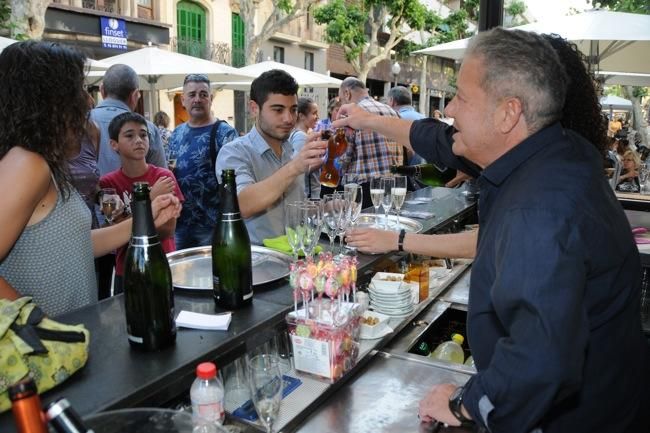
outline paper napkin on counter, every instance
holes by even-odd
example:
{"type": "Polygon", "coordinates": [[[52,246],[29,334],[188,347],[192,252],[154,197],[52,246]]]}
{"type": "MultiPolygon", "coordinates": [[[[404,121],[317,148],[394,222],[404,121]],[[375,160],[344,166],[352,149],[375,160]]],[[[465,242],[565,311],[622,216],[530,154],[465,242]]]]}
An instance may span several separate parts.
{"type": "Polygon", "coordinates": [[[433,197],[417,197],[405,201],[406,204],[423,204],[430,203],[433,199],[433,197]]]}
{"type": "Polygon", "coordinates": [[[400,215],[407,217],[425,219],[430,218],[434,216],[434,214],[435,213],[424,211],[423,211],[401,210],[400,215]]]}
{"type": "Polygon", "coordinates": [[[198,313],[182,310],[176,318],[176,325],[179,327],[207,330],[227,330],[231,321],[231,313],[215,315],[198,313]]]}

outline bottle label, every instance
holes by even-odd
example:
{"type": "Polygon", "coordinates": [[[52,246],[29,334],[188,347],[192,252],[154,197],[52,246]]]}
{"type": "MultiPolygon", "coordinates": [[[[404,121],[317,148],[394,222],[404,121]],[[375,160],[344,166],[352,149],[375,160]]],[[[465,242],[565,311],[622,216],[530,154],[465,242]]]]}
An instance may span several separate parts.
{"type": "Polygon", "coordinates": [[[233,213],[229,213],[223,212],[225,213],[221,213],[221,221],[224,222],[228,222],[241,221],[241,214],[238,212],[233,213]]]}
{"type": "Polygon", "coordinates": [[[221,402],[217,402],[205,403],[204,404],[198,403],[193,403],[192,407],[193,414],[198,422],[202,421],[210,423],[217,423],[221,424],[225,417],[224,409],[221,402]]]}
{"type": "Polygon", "coordinates": [[[160,239],[158,235],[154,236],[132,236],[130,241],[130,245],[135,246],[154,246],[160,244],[160,239]]]}

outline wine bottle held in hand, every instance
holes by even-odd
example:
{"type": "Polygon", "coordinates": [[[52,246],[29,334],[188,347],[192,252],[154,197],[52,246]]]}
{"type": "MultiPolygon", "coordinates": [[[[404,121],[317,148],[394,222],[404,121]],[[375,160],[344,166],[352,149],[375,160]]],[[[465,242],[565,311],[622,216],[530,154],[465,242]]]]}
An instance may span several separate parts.
{"type": "Polygon", "coordinates": [[[221,210],[214,230],[212,244],[212,265],[214,297],[216,306],[225,309],[236,309],[251,305],[253,296],[252,279],[252,259],[250,238],[246,227],[239,210],[234,169],[227,169],[222,171],[222,182],[220,186],[220,202],[221,210]]]}
{"type": "Polygon", "coordinates": [[[391,173],[408,176],[417,181],[429,186],[438,187],[444,187],[446,183],[453,179],[455,176],[455,170],[448,168],[439,166],[432,164],[418,164],[420,165],[404,166],[395,166],[391,167],[391,173]]]}
{"type": "Polygon", "coordinates": [[[148,351],[160,350],[175,343],[176,327],[174,319],[174,306],[171,271],[158,234],[154,225],[149,194],[149,185],[145,182],[135,182],[133,186],[133,199],[131,204],[133,216],[133,227],[132,236],[126,254],[124,272],[124,289],[128,339],[132,347],[148,351]]]}

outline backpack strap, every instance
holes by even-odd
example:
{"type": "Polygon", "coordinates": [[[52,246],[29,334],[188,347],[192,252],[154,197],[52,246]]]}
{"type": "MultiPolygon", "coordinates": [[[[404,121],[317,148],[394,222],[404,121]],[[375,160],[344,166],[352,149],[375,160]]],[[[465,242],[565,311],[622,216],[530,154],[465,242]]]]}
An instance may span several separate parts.
{"type": "Polygon", "coordinates": [[[218,143],[216,143],[216,137],[219,126],[222,123],[227,123],[223,120],[218,119],[213,125],[211,129],[209,141],[210,149],[210,155],[212,167],[212,172],[215,173],[216,167],[216,160],[219,148],[218,143]]]}

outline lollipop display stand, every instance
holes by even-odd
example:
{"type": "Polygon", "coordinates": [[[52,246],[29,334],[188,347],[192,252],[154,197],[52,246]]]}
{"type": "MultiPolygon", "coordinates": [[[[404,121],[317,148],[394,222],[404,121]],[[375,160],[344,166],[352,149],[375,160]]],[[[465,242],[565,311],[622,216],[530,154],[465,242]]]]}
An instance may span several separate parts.
{"type": "Polygon", "coordinates": [[[359,339],[361,315],[359,305],[354,302],[356,275],[356,259],[351,257],[335,258],[328,254],[321,254],[317,262],[296,262],[291,265],[290,281],[294,291],[294,310],[287,315],[286,320],[293,348],[295,370],[333,383],[355,365],[359,352],[359,339]],[[302,297],[302,309],[297,309],[298,297],[302,297]]]}

